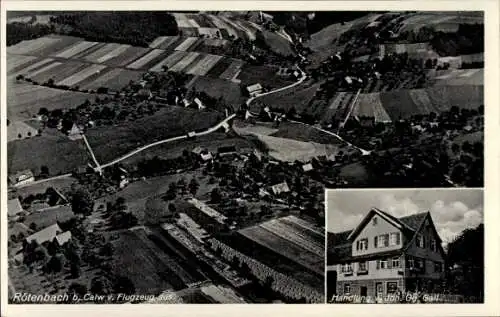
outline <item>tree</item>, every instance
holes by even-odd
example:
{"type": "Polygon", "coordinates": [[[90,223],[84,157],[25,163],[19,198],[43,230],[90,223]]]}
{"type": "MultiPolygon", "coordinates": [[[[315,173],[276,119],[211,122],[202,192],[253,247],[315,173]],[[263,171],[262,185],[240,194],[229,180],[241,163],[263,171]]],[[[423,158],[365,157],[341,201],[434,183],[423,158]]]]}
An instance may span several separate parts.
{"type": "Polygon", "coordinates": [[[237,256],[235,254],[232,258],[231,263],[233,267],[238,268],[240,264],[240,262],[237,256]]]}
{"type": "Polygon", "coordinates": [[[37,227],[36,223],[32,222],[29,226],[29,228],[35,232],[37,231],[37,227]]]}
{"type": "Polygon", "coordinates": [[[199,184],[195,178],[194,178],[190,181],[189,186],[189,190],[192,195],[195,196],[198,190],[200,185],[199,184]]]}
{"type": "Polygon", "coordinates": [[[130,295],[131,294],[135,293],[135,286],[133,282],[127,277],[123,276],[119,276],[116,280],[113,288],[115,293],[122,293],[130,295]]]}
{"type": "Polygon", "coordinates": [[[76,214],[81,214],[87,216],[91,214],[93,210],[93,208],[94,202],[91,195],[89,191],[83,188],[78,188],[80,189],[76,190],[72,196],[71,205],[72,207],[72,211],[76,214]]]}
{"type": "Polygon", "coordinates": [[[41,173],[41,175],[43,175],[48,176],[49,174],[49,168],[47,166],[43,165],[42,165],[40,169],[41,173]]]}
{"type": "Polygon", "coordinates": [[[214,188],[211,192],[211,202],[214,203],[219,203],[221,201],[222,197],[222,196],[219,189],[218,188],[214,188]]]}
{"type": "Polygon", "coordinates": [[[100,248],[100,252],[98,253],[102,256],[108,256],[108,257],[112,256],[114,251],[113,245],[110,241],[100,248]]]}
{"type": "Polygon", "coordinates": [[[49,261],[46,266],[46,271],[49,273],[56,273],[61,272],[65,264],[66,259],[65,258],[63,254],[59,253],[51,257],[49,261]]]}
{"type": "Polygon", "coordinates": [[[100,277],[96,277],[92,279],[90,287],[90,292],[94,294],[103,295],[109,294],[111,290],[111,286],[110,281],[106,278],[102,276],[100,277]]]}
{"type": "Polygon", "coordinates": [[[484,228],[483,224],[479,224],[476,228],[463,230],[447,247],[447,265],[452,268],[448,278],[448,283],[453,287],[455,292],[467,296],[474,296],[477,302],[482,301],[484,289],[484,228]]]}
{"type": "Polygon", "coordinates": [[[87,292],[87,288],[85,285],[78,283],[72,283],[68,288],[68,293],[71,295],[68,297],[73,298],[72,294],[73,295],[75,295],[79,298],[83,298],[83,297],[87,292]]]}
{"type": "Polygon", "coordinates": [[[76,278],[80,277],[81,273],[81,269],[79,264],[75,263],[72,262],[70,268],[71,276],[72,278],[76,278]]]}

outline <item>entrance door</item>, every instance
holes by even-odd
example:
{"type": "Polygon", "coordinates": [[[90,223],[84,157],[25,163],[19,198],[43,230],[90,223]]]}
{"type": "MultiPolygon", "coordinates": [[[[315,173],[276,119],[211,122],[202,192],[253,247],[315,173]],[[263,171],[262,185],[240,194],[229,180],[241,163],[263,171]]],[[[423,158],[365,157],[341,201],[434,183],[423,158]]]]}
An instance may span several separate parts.
{"type": "Polygon", "coordinates": [[[367,287],[365,286],[361,286],[360,289],[360,296],[365,297],[367,296],[367,287]]]}
{"type": "Polygon", "coordinates": [[[383,283],[379,282],[377,282],[376,285],[376,293],[377,299],[381,300],[382,299],[384,294],[383,283]]]}

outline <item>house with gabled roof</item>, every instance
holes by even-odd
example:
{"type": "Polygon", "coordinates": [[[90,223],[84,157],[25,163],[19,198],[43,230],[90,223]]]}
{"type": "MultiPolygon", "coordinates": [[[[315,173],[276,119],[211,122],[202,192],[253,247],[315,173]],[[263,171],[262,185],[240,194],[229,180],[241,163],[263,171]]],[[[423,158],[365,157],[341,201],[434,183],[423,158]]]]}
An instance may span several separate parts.
{"type": "Polygon", "coordinates": [[[14,217],[23,212],[24,211],[18,198],[14,198],[16,199],[12,199],[8,200],[7,210],[8,216],[9,217],[14,217]]]}
{"type": "Polygon", "coordinates": [[[332,241],[328,246],[328,270],[335,270],[337,274],[336,289],[335,295],[358,295],[362,298],[375,301],[400,292],[419,291],[438,292],[444,283],[445,253],[441,245],[441,239],[438,234],[430,213],[425,212],[399,218],[373,207],[354,229],[334,234],[332,241]]]}

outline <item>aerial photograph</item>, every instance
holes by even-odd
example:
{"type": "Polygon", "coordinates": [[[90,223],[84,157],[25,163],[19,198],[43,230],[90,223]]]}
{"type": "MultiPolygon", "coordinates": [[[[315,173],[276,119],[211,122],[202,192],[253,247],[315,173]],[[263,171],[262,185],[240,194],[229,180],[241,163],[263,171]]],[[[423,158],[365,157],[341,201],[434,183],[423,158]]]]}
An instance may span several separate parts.
{"type": "Polygon", "coordinates": [[[8,277],[9,303],[117,304],[131,303],[325,303],[325,243],[327,239],[325,220],[325,188],[436,187],[462,188],[483,186],[484,84],[484,12],[462,11],[405,12],[329,11],[8,11],[6,23],[7,124],[8,244],[8,277]]]}
{"type": "Polygon", "coordinates": [[[327,191],[328,232],[327,277],[328,303],[378,303],[382,304],[399,303],[484,303],[484,223],[483,189],[463,189],[412,189],[354,190],[327,191]]]}

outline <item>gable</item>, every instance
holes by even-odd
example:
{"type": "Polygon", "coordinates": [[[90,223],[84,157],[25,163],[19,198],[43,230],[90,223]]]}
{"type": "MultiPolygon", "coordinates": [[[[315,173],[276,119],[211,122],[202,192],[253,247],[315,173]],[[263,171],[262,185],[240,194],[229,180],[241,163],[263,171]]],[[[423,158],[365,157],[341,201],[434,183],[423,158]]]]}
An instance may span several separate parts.
{"type": "Polygon", "coordinates": [[[369,223],[373,223],[373,218],[376,217],[377,223],[380,221],[386,222],[391,225],[396,229],[402,229],[402,224],[395,218],[384,213],[377,209],[373,208],[370,211],[355,229],[350,234],[347,239],[353,241],[364,229],[369,223]]]}

